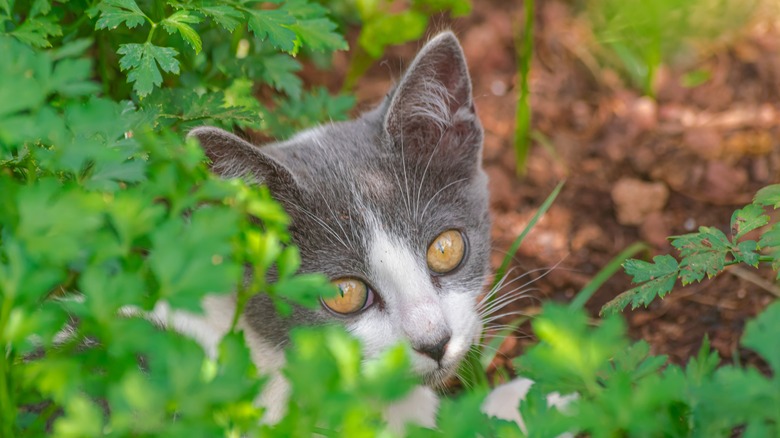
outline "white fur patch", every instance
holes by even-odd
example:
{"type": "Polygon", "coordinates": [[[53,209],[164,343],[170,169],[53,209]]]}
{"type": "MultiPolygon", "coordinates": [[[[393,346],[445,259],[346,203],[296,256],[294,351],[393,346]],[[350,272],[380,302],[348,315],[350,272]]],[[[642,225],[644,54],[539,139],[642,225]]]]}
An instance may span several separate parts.
{"type": "Polygon", "coordinates": [[[424,386],[417,386],[402,400],[393,404],[387,408],[385,415],[390,430],[399,435],[403,435],[406,424],[412,423],[426,427],[432,428],[436,426],[436,419],[439,403],[439,399],[432,389],[424,386]]]}
{"type": "MultiPolygon", "coordinates": [[[[526,435],[527,430],[519,411],[520,404],[524,399],[535,381],[525,378],[520,377],[494,388],[484,401],[481,408],[482,412],[490,416],[509,421],[515,422],[526,435]]],[[[563,396],[557,393],[552,393],[547,395],[547,402],[548,406],[553,406],[562,411],[564,411],[571,402],[577,398],[577,394],[571,394],[563,396]]],[[[558,438],[572,438],[575,436],[570,433],[565,433],[558,436],[558,438]]]]}

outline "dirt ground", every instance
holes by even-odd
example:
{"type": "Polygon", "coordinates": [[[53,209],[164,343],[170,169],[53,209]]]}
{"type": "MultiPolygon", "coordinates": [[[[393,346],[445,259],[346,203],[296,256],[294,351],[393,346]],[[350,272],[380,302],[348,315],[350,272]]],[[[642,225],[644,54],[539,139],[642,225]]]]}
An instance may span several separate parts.
{"type": "MultiPolygon", "coordinates": [[[[485,130],[484,164],[490,179],[494,248],[492,264],[498,266],[507,249],[557,183],[566,178],[566,185],[550,211],[528,236],[515,258],[516,274],[532,271],[528,297],[515,303],[516,309],[533,313],[544,300],[568,301],[611,259],[633,242],[643,241],[651,248],[639,258],[674,252],[665,237],[695,231],[700,225],[715,226],[728,233],[731,211],[749,202],[757,189],[780,180],[780,29],[765,24],[747,27],[733,44],[717,48],[685,68],[710,70],[710,81],[689,89],[680,84],[686,69],[664,67],[657,78],[655,101],[627,85],[616,72],[601,66],[589,52],[587,22],[579,18],[569,2],[537,0],[535,40],[530,79],[533,129],[547,147],[536,141],[528,160],[527,175],[517,178],[514,165],[513,138],[517,82],[514,36],[522,13],[520,0],[473,0],[473,14],[453,21],[444,16],[433,19],[433,29],[453,29],[462,41],[473,79],[476,105],[485,130]]],[[[645,309],[625,312],[632,338],[648,340],[656,354],[667,354],[673,362],[682,362],[697,351],[705,334],[726,361],[751,359],[753,354],[738,347],[744,324],[770,302],[778,291],[771,272],[733,267],[715,279],[677,290],[645,309]]],[[[357,91],[362,108],[378,102],[420,47],[421,42],[391,49],[359,82],[357,91]]],[[[602,305],[630,286],[629,277],[620,271],[597,292],[587,305],[595,316],[602,305]]],[[[517,338],[507,340],[501,348],[499,361],[518,356],[529,342],[530,328],[523,326],[517,338]]],[[[328,73],[329,85],[336,90],[349,55],[335,57],[336,76],[328,73]]]]}

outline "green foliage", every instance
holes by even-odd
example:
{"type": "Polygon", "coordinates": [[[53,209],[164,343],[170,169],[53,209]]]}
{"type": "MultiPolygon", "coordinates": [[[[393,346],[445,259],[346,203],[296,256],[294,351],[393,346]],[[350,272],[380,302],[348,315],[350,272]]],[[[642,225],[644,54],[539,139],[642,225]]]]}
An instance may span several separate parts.
{"type": "MultiPolygon", "coordinates": [[[[281,137],[291,131],[273,122],[261,125],[263,117],[273,113],[273,107],[285,106],[285,117],[297,121],[296,127],[310,125],[323,120],[322,111],[327,109],[329,119],[338,120],[345,118],[353,100],[342,95],[333,100],[319,89],[312,93],[302,89],[301,81],[295,74],[302,66],[294,57],[302,51],[328,53],[348,47],[325,8],[310,0],[275,1],[275,8],[269,9],[265,2],[249,0],[209,3],[190,1],[181,2],[120,0],[76,1],[56,4],[41,0],[14,2],[0,9],[2,32],[34,47],[56,47],[53,56],[67,58],[73,49],[87,54],[98,63],[88,74],[97,76],[105,96],[117,101],[132,99],[144,119],[153,124],[161,124],[174,128],[185,128],[206,122],[226,126],[234,125],[261,128],[270,136],[281,137]],[[279,92],[269,107],[261,105],[252,97],[255,83],[266,84],[279,92]],[[314,109],[289,105],[302,97],[313,103],[314,109]]],[[[21,94],[23,89],[10,83],[10,91],[21,94]]],[[[57,79],[66,77],[64,70],[51,76],[57,79]]],[[[62,70],[76,68],[68,63],[61,63],[62,70]]],[[[83,64],[86,59],[69,61],[83,64]]]]}
{"type": "Polygon", "coordinates": [[[763,262],[769,262],[776,271],[780,266],[780,223],[772,223],[770,216],[766,214],[766,208],[777,209],[780,205],[780,185],[773,185],[760,190],[756,195],[752,203],[734,212],[730,224],[731,239],[719,229],[711,227],[700,227],[698,232],[670,238],[672,245],[681,253],[679,262],[670,255],[655,256],[652,263],[633,259],[627,260],[624,264],[625,271],[640,285],[620,295],[605,305],[602,312],[614,313],[631,304],[632,309],[642,305],[647,306],[656,296],[662,298],[673,289],[678,278],[683,286],[715,276],[732,264],[743,263],[756,268],[763,262]],[[758,241],[745,238],[748,234],[771,224],[769,228],[760,233],[758,241]]]}
{"type": "MultiPolygon", "coordinates": [[[[687,54],[707,43],[728,37],[732,33],[742,28],[754,15],[761,0],[597,0],[586,2],[586,15],[591,23],[596,40],[603,49],[600,54],[606,62],[618,67],[634,85],[652,97],[655,76],[661,64],[671,62],[682,54],[687,54]]],[[[697,78],[688,78],[689,87],[706,80],[707,76],[700,73],[697,78]]]]}
{"type": "Polygon", "coordinates": [[[236,291],[239,306],[232,323],[253,293],[268,293],[281,313],[289,312],[291,302],[316,307],[319,297],[333,292],[323,275],[297,275],[300,260],[297,249],[289,245],[286,214],[265,189],[251,188],[240,180],[222,181],[207,172],[203,150],[193,141],[183,141],[183,130],[196,123],[262,127],[268,135],[281,135],[325,120],[345,117],[353,102],[349,97],[332,97],[322,90],[305,91],[295,73],[301,66],[291,55],[307,49],[326,52],[347,47],[323,7],[305,0],[277,1],[273,10],[251,1],[215,3],[113,0],[52,3],[41,1],[0,4],[0,52],[0,225],[0,413],[0,436],[289,436],[290,430],[357,430],[370,435],[386,429],[379,416],[383,405],[402,396],[411,385],[405,350],[396,348],[361,370],[361,351],[341,330],[295,334],[293,342],[300,349],[289,357],[288,375],[294,382],[291,402],[290,415],[277,429],[260,425],[264,412],[253,403],[265,381],[259,377],[240,332],[233,328],[210,358],[195,341],[162,329],[138,315],[164,301],[173,308],[200,314],[204,295],[236,291]],[[274,111],[253,99],[255,81],[280,91],[273,99],[274,111]],[[358,417],[354,412],[371,393],[373,416],[358,417]],[[279,280],[269,285],[265,273],[274,268],[279,280]],[[73,317],[78,321],[65,337],[62,330],[73,317]],[[245,266],[251,266],[251,281],[245,282],[245,266]]]}
{"type": "Polygon", "coordinates": [[[651,356],[648,344],[643,341],[629,345],[621,318],[614,315],[600,321],[596,327],[591,327],[583,310],[552,304],[545,305],[542,314],[534,322],[534,330],[541,341],[516,361],[518,372],[537,381],[521,408],[528,430],[528,436],[556,436],[564,431],[596,437],[629,436],[653,436],[686,437],[692,436],[727,437],[744,424],[756,436],[776,436],[780,431],[780,372],[780,353],[776,340],[779,335],[780,302],[775,302],[756,319],[748,324],[741,344],[761,354],[773,370],[773,377],[767,377],[751,367],[733,365],[717,368],[719,361],[717,354],[710,351],[709,343],[705,340],[699,353],[684,366],[668,365],[666,356],[651,356]],[[542,395],[552,391],[577,395],[560,408],[548,407],[542,395]]]}
{"type": "Polygon", "coordinates": [[[344,89],[351,89],[374,61],[381,57],[388,46],[396,45],[420,39],[428,27],[430,17],[437,13],[448,12],[454,16],[463,16],[471,12],[471,0],[412,0],[399,7],[399,3],[388,0],[322,0],[333,9],[341,11],[343,20],[350,22],[359,22],[361,26],[358,41],[359,49],[353,52],[349,70],[344,85],[344,89]]]}

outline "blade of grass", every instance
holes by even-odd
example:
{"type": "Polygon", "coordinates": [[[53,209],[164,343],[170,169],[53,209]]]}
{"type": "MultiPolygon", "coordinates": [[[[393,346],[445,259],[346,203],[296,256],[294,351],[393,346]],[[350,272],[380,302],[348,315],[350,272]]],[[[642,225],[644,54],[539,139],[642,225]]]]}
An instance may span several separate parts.
{"type": "Polygon", "coordinates": [[[491,290],[496,287],[498,283],[504,276],[515,254],[526,236],[548,209],[557,197],[560,191],[564,185],[566,181],[561,181],[546,199],[528,224],[512,244],[498,269],[495,274],[494,281],[492,285],[491,290]]]}
{"type": "Polygon", "coordinates": [[[641,251],[650,248],[643,242],[636,242],[626,248],[617,255],[611,259],[609,263],[600,270],[580,291],[571,302],[568,306],[572,309],[577,309],[582,308],[585,304],[599,288],[621,268],[624,261],[628,258],[641,251]]]}
{"type": "Polygon", "coordinates": [[[531,142],[530,130],[531,120],[531,112],[529,94],[529,73],[533,50],[534,0],[524,0],[524,26],[516,44],[518,50],[517,71],[520,83],[516,111],[516,120],[514,144],[516,157],[516,173],[523,176],[526,172],[526,162],[531,142]]]}
{"type": "MultiPolygon", "coordinates": [[[[526,236],[539,220],[546,212],[557,197],[564,185],[566,181],[561,181],[548,196],[521,233],[512,244],[495,275],[491,290],[495,288],[500,280],[505,274],[515,254],[526,236]]],[[[472,349],[467,354],[460,367],[457,376],[464,386],[468,388],[486,388],[490,386],[485,372],[485,368],[482,363],[483,350],[472,349]]]]}
{"type": "Polygon", "coordinates": [[[481,365],[481,359],[482,352],[472,347],[469,351],[458,369],[457,376],[465,388],[472,390],[476,388],[489,388],[489,384],[487,375],[481,365]]]}

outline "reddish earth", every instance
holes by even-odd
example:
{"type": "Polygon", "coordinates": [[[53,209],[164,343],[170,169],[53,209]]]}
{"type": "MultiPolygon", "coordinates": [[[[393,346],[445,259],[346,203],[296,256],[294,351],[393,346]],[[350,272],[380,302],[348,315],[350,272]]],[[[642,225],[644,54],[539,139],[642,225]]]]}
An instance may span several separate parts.
{"type": "MultiPolygon", "coordinates": [[[[544,300],[568,301],[611,259],[633,242],[643,241],[651,248],[638,258],[674,252],[665,237],[691,232],[701,225],[715,226],[727,233],[732,211],[749,202],[757,189],[780,180],[780,29],[767,23],[747,26],[731,44],[714,47],[684,70],[664,66],[655,85],[656,101],[625,84],[617,73],[600,65],[590,51],[590,30],[569,2],[537,0],[535,40],[530,79],[534,132],[548,144],[544,147],[537,140],[530,154],[525,177],[516,177],[513,141],[517,80],[514,36],[521,18],[521,3],[502,0],[473,0],[473,14],[462,19],[435,18],[436,28],[452,28],[461,39],[472,73],[477,108],[485,130],[484,164],[490,179],[494,248],[493,266],[497,266],[507,249],[557,183],[565,179],[565,187],[547,215],[534,228],[514,258],[517,273],[532,271],[529,297],[516,303],[517,309],[533,313],[544,300]],[[683,73],[702,68],[712,73],[707,83],[688,89],[680,84],[683,73]]],[[[737,345],[745,323],[771,301],[780,289],[772,283],[773,272],[733,267],[715,279],[677,290],[645,309],[625,312],[632,338],[648,340],[656,354],[668,354],[673,362],[682,362],[698,349],[705,334],[726,361],[752,356],[737,345]]],[[[363,108],[378,101],[415,54],[420,42],[392,49],[359,82],[357,92],[363,108]]],[[[604,284],[586,306],[595,316],[602,305],[631,286],[628,276],[620,272],[604,284]]],[[[516,357],[529,342],[527,325],[517,339],[508,339],[501,348],[503,358],[516,357]]],[[[336,74],[326,73],[336,90],[349,55],[343,54],[335,59],[336,74]]]]}

